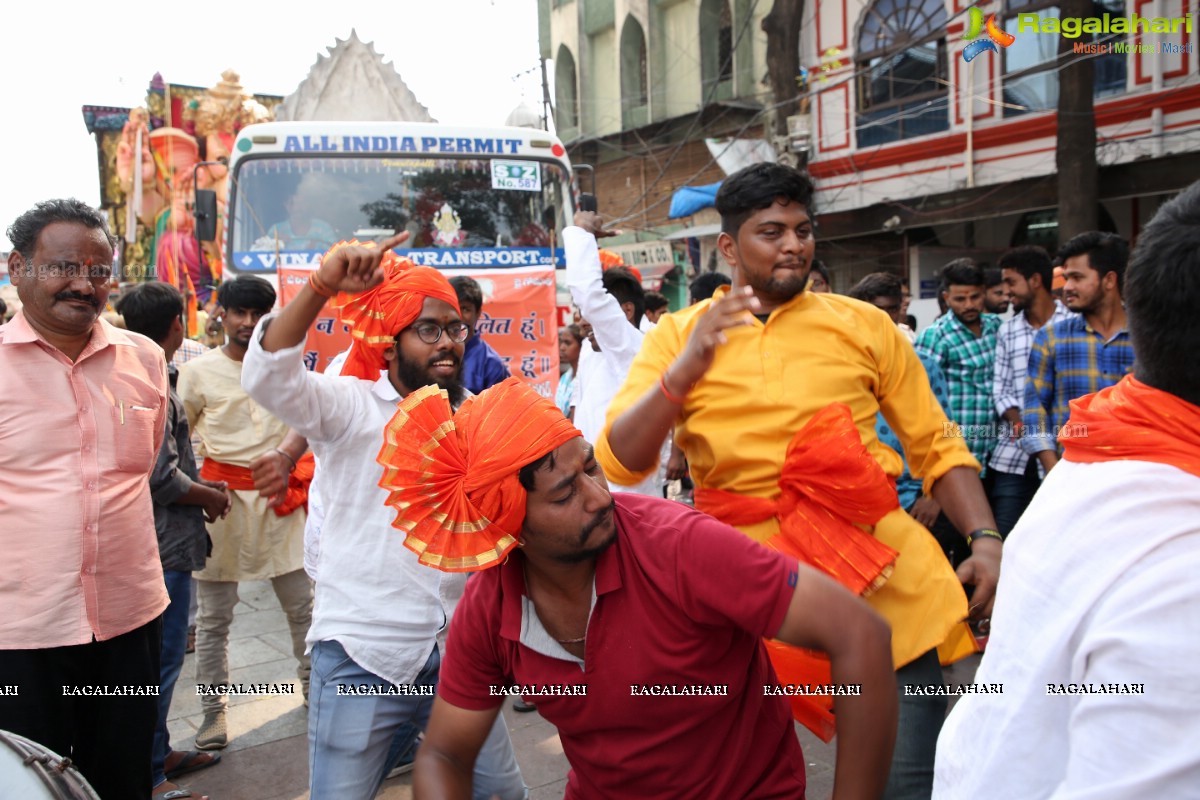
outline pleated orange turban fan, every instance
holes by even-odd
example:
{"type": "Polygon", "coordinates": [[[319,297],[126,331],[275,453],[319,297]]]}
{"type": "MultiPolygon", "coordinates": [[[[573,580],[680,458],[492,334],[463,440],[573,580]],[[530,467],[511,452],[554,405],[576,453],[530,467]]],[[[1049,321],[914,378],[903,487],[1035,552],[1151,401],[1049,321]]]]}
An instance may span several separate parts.
{"type": "MultiPolygon", "coordinates": [[[[414,264],[411,260],[389,251],[380,262],[386,276],[380,285],[359,294],[338,293],[329,303],[339,311],[340,319],[350,326],[353,343],[340,375],[375,381],[386,367],[384,351],[393,344],[395,335],[419,317],[426,298],[436,298],[448,303],[460,312],[456,293],[445,276],[435,269],[414,264]]],[[[354,240],[337,243],[329,252],[348,245],[374,246],[373,242],[363,243],[354,240]]]]}
{"type": "Polygon", "coordinates": [[[385,429],[385,441],[377,460],[385,468],[379,485],[389,492],[386,502],[398,512],[392,525],[406,534],[405,545],[418,554],[420,562],[446,572],[476,571],[499,564],[515,544],[525,518],[526,492],[518,481],[518,470],[581,434],[553,403],[516,378],[510,378],[465,401],[456,413],[452,414],[447,394],[434,385],[425,387],[407,396],[385,429]]]}

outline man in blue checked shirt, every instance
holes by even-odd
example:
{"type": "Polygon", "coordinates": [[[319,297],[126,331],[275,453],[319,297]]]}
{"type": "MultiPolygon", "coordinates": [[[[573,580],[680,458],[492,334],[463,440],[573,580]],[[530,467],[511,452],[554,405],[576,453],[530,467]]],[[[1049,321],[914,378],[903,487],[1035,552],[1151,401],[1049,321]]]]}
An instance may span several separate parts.
{"type": "Polygon", "coordinates": [[[1086,435],[1086,431],[1073,431],[1064,427],[1070,414],[1069,402],[1115,384],[1133,369],[1134,357],[1121,295],[1123,277],[1130,249],[1126,240],[1114,233],[1088,232],[1075,236],[1058,250],[1057,259],[1062,265],[1065,279],[1064,302],[1077,316],[1055,322],[1038,331],[1031,346],[1024,397],[1022,448],[1037,459],[1046,473],[1057,463],[1061,449],[1057,442],[1058,436],[1086,435]]]}
{"type": "Polygon", "coordinates": [[[997,262],[1015,312],[1014,317],[1004,322],[998,331],[993,383],[993,395],[996,412],[1001,416],[1002,424],[989,465],[992,474],[991,501],[999,532],[1005,537],[1011,531],[1038,489],[1041,480],[1038,461],[1020,446],[1027,367],[1031,345],[1036,334],[1044,325],[1074,316],[1051,293],[1053,270],[1052,258],[1042,247],[1022,246],[1004,253],[997,262]]]}
{"type": "Polygon", "coordinates": [[[999,316],[984,313],[985,278],[982,270],[969,257],[949,262],[942,270],[943,296],[951,312],[941,317],[919,335],[915,344],[917,353],[930,359],[940,368],[946,379],[949,393],[946,411],[948,417],[959,426],[960,432],[975,458],[986,468],[996,439],[998,420],[992,397],[992,381],[997,332],[1001,324],[999,316]]]}

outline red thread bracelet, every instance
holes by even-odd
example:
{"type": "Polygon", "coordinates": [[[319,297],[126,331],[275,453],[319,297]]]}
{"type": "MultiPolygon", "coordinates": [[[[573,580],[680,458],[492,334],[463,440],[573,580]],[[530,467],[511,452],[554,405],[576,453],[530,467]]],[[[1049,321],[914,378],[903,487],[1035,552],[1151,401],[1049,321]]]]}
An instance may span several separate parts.
{"type": "Polygon", "coordinates": [[[679,396],[675,395],[670,391],[665,382],[666,372],[664,372],[660,377],[660,389],[665,398],[674,404],[679,405],[685,404],[686,396],[679,396]]]}

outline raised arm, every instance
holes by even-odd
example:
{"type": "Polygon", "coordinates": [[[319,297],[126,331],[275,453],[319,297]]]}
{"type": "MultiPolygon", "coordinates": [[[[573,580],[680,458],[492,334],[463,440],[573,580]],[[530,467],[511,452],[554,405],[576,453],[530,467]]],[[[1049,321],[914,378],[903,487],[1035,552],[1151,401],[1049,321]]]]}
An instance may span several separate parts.
{"type": "Polygon", "coordinates": [[[304,368],[300,351],[309,327],[320,312],[326,300],[337,291],[358,293],[378,285],[384,279],[380,263],[385,252],[408,237],[406,233],[383,241],[379,247],[347,246],[329,252],[309,283],[281,312],[264,318],[259,324],[243,361],[242,386],[256,402],[288,425],[299,436],[315,442],[330,442],[343,435],[358,412],[360,397],[353,387],[337,379],[309,371],[304,368]]]}
{"type": "Polygon", "coordinates": [[[599,216],[593,212],[580,212],[575,215],[575,226],[565,228],[562,233],[566,262],[566,275],[571,298],[591,327],[604,359],[610,360],[618,369],[627,370],[641,347],[643,334],[631,324],[618,300],[604,289],[602,278],[603,272],[599,256],[597,237],[611,236],[617,232],[604,230],[599,216]]]}
{"type": "Polygon", "coordinates": [[[327,254],[313,276],[292,301],[288,303],[274,320],[261,339],[262,349],[269,353],[298,345],[305,340],[308,331],[329,298],[339,291],[357,293],[372,288],[383,281],[383,273],[380,264],[385,253],[408,239],[408,232],[402,232],[382,242],[376,247],[346,246],[338,248],[327,254]]]}
{"type": "Polygon", "coordinates": [[[479,711],[466,709],[455,706],[439,696],[435,701],[424,739],[415,759],[414,786],[414,798],[421,800],[469,800],[472,796],[472,780],[475,761],[500,711],[499,705],[492,709],[479,711]]]}

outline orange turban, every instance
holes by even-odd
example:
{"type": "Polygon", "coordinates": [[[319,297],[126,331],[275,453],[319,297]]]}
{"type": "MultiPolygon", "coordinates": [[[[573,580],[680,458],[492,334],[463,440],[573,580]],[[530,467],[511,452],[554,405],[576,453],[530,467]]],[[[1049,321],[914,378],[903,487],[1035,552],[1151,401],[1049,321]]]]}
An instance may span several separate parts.
{"type": "Polygon", "coordinates": [[[500,563],[516,542],[525,518],[526,492],[517,479],[519,470],[581,434],[551,400],[544,398],[518,378],[510,378],[469,399],[452,415],[446,392],[430,385],[408,395],[385,429],[385,442],[376,460],[385,468],[379,485],[390,492],[386,502],[398,512],[392,526],[406,533],[405,545],[419,555],[419,562],[446,572],[478,571],[500,563]]]}
{"type": "Polygon", "coordinates": [[[602,270],[606,270],[612,267],[621,266],[626,266],[622,256],[614,251],[602,247],[598,252],[602,267],[602,270]]]}
{"type": "Polygon", "coordinates": [[[629,271],[636,278],[639,283],[643,280],[640,270],[635,267],[626,264],[623,258],[619,253],[602,247],[598,252],[603,272],[611,268],[616,267],[622,267],[629,271]]]}
{"type": "MultiPolygon", "coordinates": [[[[444,300],[460,313],[456,292],[442,273],[432,268],[418,265],[389,251],[380,262],[385,276],[381,284],[365,292],[354,294],[339,292],[331,301],[331,305],[338,310],[342,321],[349,325],[353,343],[340,375],[375,381],[386,367],[383,351],[394,344],[395,335],[419,317],[426,297],[444,300]]],[[[348,245],[374,246],[374,242],[362,243],[354,240],[349,242],[339,242],[329,252],[348,245]]]]}

